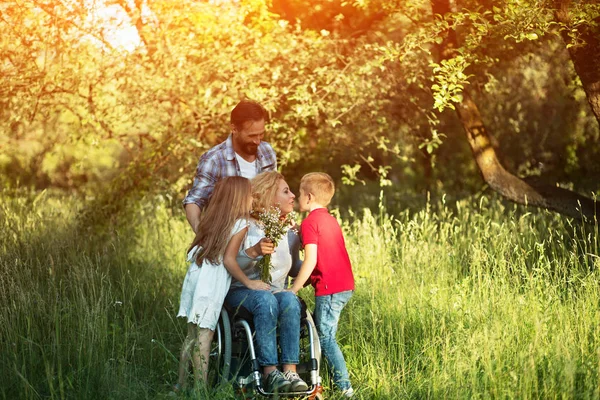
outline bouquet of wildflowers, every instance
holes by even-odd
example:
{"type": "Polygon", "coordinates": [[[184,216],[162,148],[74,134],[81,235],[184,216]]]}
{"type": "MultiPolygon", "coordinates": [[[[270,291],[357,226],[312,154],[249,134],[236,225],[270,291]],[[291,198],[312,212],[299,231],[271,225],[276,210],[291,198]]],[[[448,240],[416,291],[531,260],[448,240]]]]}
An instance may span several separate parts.
{"type": "MultiPolygon", "coordinates": [[[[290,227],[292,222],[295,218],[295,213],[293,212],[282,218],[280,208],[273,206],[267,210],[263,210],[257,213],[257,218],[261,226],[265,233],[265,237],[271,240],[276,248],[282,237],[286,234],[290,227]]],[[[264,257],[257,263],[257,267],[260,268],[260,278],[263,282],[270,283],[271,281],[271,254],[262,256],[264,257]]]]}

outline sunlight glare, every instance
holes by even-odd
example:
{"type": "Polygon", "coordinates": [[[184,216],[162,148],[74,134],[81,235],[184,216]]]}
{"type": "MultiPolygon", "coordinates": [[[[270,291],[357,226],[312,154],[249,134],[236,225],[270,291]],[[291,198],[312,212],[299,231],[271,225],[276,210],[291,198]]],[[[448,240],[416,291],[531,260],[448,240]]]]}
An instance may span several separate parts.
{"type": "Polygon", "coordinates": [[[84,3],[89,11],[88,18],[88,22],[101,32],[104,40],[112,46],[117,49],[128,51],[132,51],[140,45],[141,41],[138,33],[129,16],[122,6],[105,0],[88,0],[84,3]]]}

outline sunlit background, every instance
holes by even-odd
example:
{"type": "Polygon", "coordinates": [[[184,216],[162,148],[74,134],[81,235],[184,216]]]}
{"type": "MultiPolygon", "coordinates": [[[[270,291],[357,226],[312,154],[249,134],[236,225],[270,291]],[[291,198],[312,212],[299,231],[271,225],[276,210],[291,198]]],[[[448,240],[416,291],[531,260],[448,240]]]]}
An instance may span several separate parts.
{"type": "MultiPolygon", "coordinates": [[[[175,318],[186,265],[184,257],[192,235],[181,205],[202,154],[228,137],[230,111],[243,98],[263,103],[269,115],[265,137],[277,153],[278,167],[295,193],[304,173],[323,170],[334,178],[337,190],[330,208],[343,227],[357,282],[356,292],[341,320],[338,334],[359,399],[516,398],[600,399],[600,275],[600,236],[592,198],[600,196],[600,43],[600,3],[580,0],[260,0],[228,1],[172,0],[2,0],[0,8],[0,399],[170,399],[186,323],[175,318]]],[[[232,399],[233,386],[214,389],[198,387],[178,398],[232,399]]],[[[339,399],[324,371],[326,399],[339,399]]],[[[312,305],[310,288],[300,293],[312,305]]]]}
{"type": "MultiPolygon", "coordinates": [[[[116,48],[131,51],[141,44],[139,35],[135,27],[127,13],[122,6],[117,4],[113,1],[95,0],[85,0],[85,6],[88,11],[88,15],[86,23],[100,29],[106,41],[116,48]]],[[[148,9],[143,7],[142,16],[146,18],[150,17],[148,9]]],[[[134,3],[128,6],[133,7],[134,3]]]]}

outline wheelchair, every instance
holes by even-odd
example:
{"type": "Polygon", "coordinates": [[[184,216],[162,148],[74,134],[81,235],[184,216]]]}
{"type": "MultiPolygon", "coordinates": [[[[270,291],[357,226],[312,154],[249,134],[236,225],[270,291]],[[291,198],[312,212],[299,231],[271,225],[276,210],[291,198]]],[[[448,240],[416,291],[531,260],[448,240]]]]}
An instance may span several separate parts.
{"type": "Polygon", "coordinates": [[[277,396],[281,398],[323,399],[323,389],[319,373],[321,354],[320,344],[312,315],[307,311],[305,302],[300,298],[301,304],[300,361],[297,367],[297,372],[308,385],[308,390],[301,392],[281,392],[276,394],[267,392],[263,384],[261,369],[257,360],[253,338],[254,333],[252,314],[242,306],[234,309],[227,306],[223,307],[215,332],[210,353],[208,382],[213,385],[233,383],[236,393],[243,398],[266,397],[277,396]]]}

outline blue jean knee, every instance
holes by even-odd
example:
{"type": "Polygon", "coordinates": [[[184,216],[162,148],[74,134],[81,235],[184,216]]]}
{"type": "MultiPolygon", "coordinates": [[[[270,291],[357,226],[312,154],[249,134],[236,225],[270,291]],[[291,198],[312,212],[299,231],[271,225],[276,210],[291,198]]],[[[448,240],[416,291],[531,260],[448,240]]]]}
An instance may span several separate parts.
{"type": "Polygon", "coordinates": [[[231,289],[226,298],[226,303],[232,307],[242,306],[252,313],[255,330],[255,337],[258,363],[262,366],[272,366],[278,364],[277,340],[277,325],[280,312],[279,307],[279,303],[275,295],[269,291],[253,290],[244,288],[231,289]]]}

